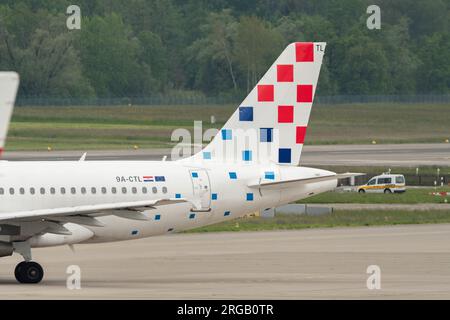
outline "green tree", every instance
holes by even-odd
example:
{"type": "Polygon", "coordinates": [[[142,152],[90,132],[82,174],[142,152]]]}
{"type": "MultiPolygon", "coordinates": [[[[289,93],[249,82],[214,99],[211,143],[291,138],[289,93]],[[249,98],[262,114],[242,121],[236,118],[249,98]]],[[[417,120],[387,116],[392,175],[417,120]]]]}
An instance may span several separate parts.
{"type": "Polygon", "coordinates": [[[436,33],[431,36],[425,37],[418,46],[418,52],[422,63],[418,71],[418,92],[423,93],[450,93],[450,32],[445,33],[436,33]]]}
{"type": "Polygon", "coordinates": [[[21,79],[20,93],[30,96],[57,96],[61,97],[85,95],[90,97],[94,93],[91,86],[81,73],[81,65],[76,51],[74,47],[74,34],[65,27],[65,15],[53,15],[44,10],[35,13],[19,2],[14,8],[0,7],[0,68],[9,69],[19,72],[21,79]]]}
{"type": "Polygon", "coordinates": [[[141,65],[138,62],[138,57],[140,50],[140,44],[138,39],[132,36],[130,28],[124,24],[122,18],[118,15],[114,13],[103,17],[95,16],[91,18],[85,18],[83,21],[83,27],[80,34],[78,45],[83,66],[83,71],[92,84],[96,92],[100,96],[122,96],[137,95],[145,93],[149,93],[152,89],[152,82],[151,75],[148,68],[141,69],[141,65]]]}
{"type": "Polygon", "coordinates": [[[352,35],[342,39],[333,49],[333,54],[330,58],[333,66],[333,73],[342,94],[356,94],[360,95],[369,94],[381,94],[386,92],[388,80],[388,60],[381,44],[368,36],[363,34],[352,35]]]}
{"type": "Polygon", "coordinates": [[[203,37],[195,41],[188,49],[191,59],[199,64],[208,64],[212,61],[222,64],[226,67],[233,86],[234,91],[237,91],[237,82],[233,58],[234,42],[236,37],[237,23],[231,14],[231,10],[224,10],[219,13],[210,13],[206,22],[201,29],[204,35],[203,37]]]}
{"type": "Polygon", "coordinates": [[[285,44],[284,38],[279,31],[271,27],[255,16],[249,17],[245,16],[240,19],[237,31],[235,50],[235,58],[238,63],[240,68],[246,75],[246,82],[247,92],[253,87],[280,53],[285,44]]]}

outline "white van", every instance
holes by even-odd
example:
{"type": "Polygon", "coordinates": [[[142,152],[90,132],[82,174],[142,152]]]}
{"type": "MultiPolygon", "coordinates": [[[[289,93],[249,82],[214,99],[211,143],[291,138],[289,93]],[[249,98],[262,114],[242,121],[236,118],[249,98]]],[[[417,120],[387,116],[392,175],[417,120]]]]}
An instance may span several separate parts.
{"type": "Polygon", "coordinates": [[[372,178],[364,185],[358,187],[358,192],[361,193],[369,192],[376,193],[401,193],[406,191],[405,186],[406,186],[405,181],[405,176],[398,174],[381,174],[383,175],[376,176],[372,178]]]}

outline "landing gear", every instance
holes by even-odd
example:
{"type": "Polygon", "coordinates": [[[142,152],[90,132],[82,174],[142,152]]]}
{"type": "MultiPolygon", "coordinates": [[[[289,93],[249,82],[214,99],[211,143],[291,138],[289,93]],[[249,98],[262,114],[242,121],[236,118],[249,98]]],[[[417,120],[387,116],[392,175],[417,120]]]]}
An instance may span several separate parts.
{"type": "Polygon", "coordinates": [[[30,261],[31,262],[23,261],[16,266],[15,271],[15,276],[18,282],[23,283],[33,284],[38,283],[43,279],[44,273],[43,269],[38,263],[30,261]]]}
{"type": "Polygon", "coordinates": [[[15,276],[18,282],[21,283],[35,284],[40,282],[43,278],[44,274],[43,268],[37,263],[32,261],[31,250],[30,244],[26,240],[21,242],[13,242],[14,251],[22,255],[25,261],[20,262],[15,269],[15,276]]]}

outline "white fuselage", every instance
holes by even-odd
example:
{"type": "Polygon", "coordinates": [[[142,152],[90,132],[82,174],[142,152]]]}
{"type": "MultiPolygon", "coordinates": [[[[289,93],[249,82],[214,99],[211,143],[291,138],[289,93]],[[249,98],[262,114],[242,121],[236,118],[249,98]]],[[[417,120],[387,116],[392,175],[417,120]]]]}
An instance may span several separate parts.
{"type": "Polygon", "coordinates": [[[311,168],[270,165],[217,163],[213,162],[196,164],[185,161],[141,161],[17,162],[0,161],[0,214],[7,212],[17,212],[44,209],[167,198],[185,198],[191,202],[166,205],[143,211],[147,221],[129,219],[113,215],[99,215],[95,218],[105,226],[82,226],[70,223],[65,225],[74,235],[46,235],[34,236],[31,240],[32,246],[37,247],[77,243],[117,241],[158,235],[190,229],[244,216],[246,214],[273,207],[333,189],[336,185],[336,180],[318,182],[295,188],[268,190],[248,188],[249,182],[265,178],[265,172],[273,172],[277,180],[302,177],[311,177],[325,171],[311,168]],[[200,210],[193,210],[192,202],[197,203],[200,210]]]}

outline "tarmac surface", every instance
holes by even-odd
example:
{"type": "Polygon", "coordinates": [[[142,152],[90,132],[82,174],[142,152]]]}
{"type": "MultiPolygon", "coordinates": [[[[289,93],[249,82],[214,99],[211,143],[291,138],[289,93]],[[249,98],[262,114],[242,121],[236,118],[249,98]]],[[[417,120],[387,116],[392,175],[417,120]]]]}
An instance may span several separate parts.
{"type": "Polygon", "coordinates": [[[15,264],[20,261],[20,255],[0,259],[0,299],[100,299],[104,298],[141,299],[336,299],[450,299],[450,224],[436,225],[419,225],[351,228],[317,229],[290,231],[178,234],[124,242],[77,246],[75,254],[67,247],[46,248],[34,250],[34,259],[44,266],[46,273],[43,283],[36,285],[20,285],[15,282],[13,272],[15,264]],[[66,268],[70,265],[78,265],[81,269],[81,290],[66,289],[66,268]],[[381,273],[381,290],[368,290],[366,283],[369,276],[366,269],[371,265],[379,266],[381,273]]]}
{"type": "MultiPolygon", "coordinates": [[[[450,144],[446,143],[434,144],[388,144],[366,145],[305,145],[302,154],[301,165],[331,165],[354,166],[425,166],[429,165],[440,166],[450,166],[450,144]]],[[[86,160],[160,160],[166,155],[170,160],[171,149],[139,149],[137,150],[120,150],[88,151],[86,160]]],[[[85,151],[37,151],[35,152],[5,152],[3,160],[78,160],[85,151]]]]}

